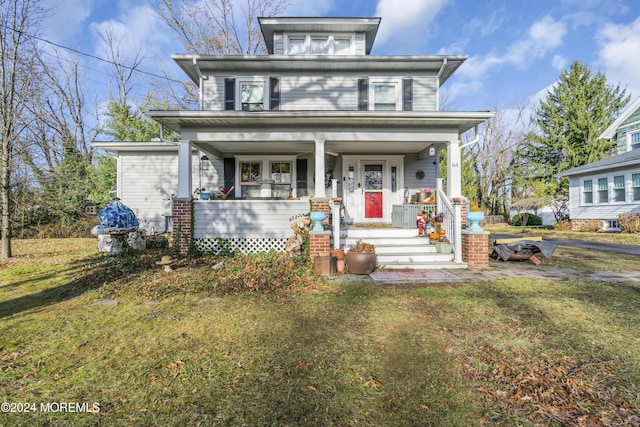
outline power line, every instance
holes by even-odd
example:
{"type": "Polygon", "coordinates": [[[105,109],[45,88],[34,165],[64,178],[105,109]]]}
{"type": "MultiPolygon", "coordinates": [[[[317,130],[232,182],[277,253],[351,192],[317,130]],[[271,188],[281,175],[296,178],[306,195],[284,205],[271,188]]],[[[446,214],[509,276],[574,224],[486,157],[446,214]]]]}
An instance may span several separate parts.
{"type": "Polygon", "coordinates": [[[142,70],[135,68],[122,64],[118,64],[114,62],[100,57],[96,55],[86,53],[79,50],[62,45],[28,33],[2,24],[0,24],[3,27],[9,30],[18,32],[24,35],[51,45],[60,48],[76,53],[80,55],[113,65],[120,67],[121,66],[127,69],[157,78],[164,79],[176,83],[182,84],[184,82],[169,77],[142,70]]]}

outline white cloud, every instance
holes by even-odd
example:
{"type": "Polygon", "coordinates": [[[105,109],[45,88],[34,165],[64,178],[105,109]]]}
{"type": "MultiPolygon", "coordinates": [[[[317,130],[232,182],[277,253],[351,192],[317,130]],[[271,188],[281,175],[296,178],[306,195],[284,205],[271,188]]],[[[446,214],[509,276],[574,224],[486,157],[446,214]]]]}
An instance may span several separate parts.
{"type": "Polygon", "coordinates": [[[382,17],[381,25],[376,37],[376,45],[382,45],[391,40],[396,39],[402,43],[397,43],[401,50],[407,50],[403,52],[398,51],[397,46],[393,53],[408,53],[415,50],[414,46],[421,44],[426,37],[426,33],[433,23],[434,19],[440,11],[450,0],[379,0],[376,9],[375,15],[382,17]]]}
{"type": "Polygon", "coordinates": [[[627,25],[617,25],[613,24],[605,25],[598,34],[598,41],[601,47],[599,54],[599,64],[604,70],[610,83],[615,84],[619,83],[623,86],[627,86],[634,96],[640,96],[640,61],[637,60],[640,58],[640,18],[637,18],[635,21],[627,25]]]}
{"type": "Polygon", "coordinates": [[[524,68],[530,64],[536,59],[542,58],[550,51],[556,48],[562,44],[562,40],[567,32],[566,26],[563,22],[555,20],[549,16],[545,16],[542,20],[534,23],[530,28],[528,33],[528,37],[513,44],[509,47],[505,58],[507,62],[519,67],[524,68]]]}
{"type": "Polygon", "coordinates": [[[567,57],[566,59],[563,55],[557,54],[553,56],[552,63],[553,68],[559,71],[566,69],[568,62],[567,57]]]}
{"type": "Polygon", "coordinates": [[[90,15],[95,6],[96,0],[45,0],[41,6],[49,11],[43,23],[43,30],[49,40],[62,44],[72,36],[78,35],[82,30],[85,21],[90,15]]]}

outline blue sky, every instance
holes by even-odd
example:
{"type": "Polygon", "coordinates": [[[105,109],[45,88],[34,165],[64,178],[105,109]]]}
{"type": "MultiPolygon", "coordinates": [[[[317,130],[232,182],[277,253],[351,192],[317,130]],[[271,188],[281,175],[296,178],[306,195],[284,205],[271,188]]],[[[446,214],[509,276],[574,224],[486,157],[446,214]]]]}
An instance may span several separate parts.
{"type": "MultiPolygon", "coordinates": [[[[321,0],[291,0],[286,16],[380,16],[382,20],[372,55],[412,54],[419,55],[444,54],[468,55],[468,59],[444,86],[446,101],[455,110],[492,110],[496,104],[503,108],[525,105],[541,97],[575,59],[591,67],[592,71],[605,73],[610,83],[627,87],[633,97],[640,96],[640,0],[321,0]]],[[[170,53],[182,53],[181,45],[154,13],[151,0],[46,0],[51,3],[52,11],[41,33],[54,42],[94,55],[104,56],[99,33],[110,27],[126,41],[129,48],[142,47],[148,60],[141,67],[150,72],[157,72],[161,66],[178,79],[184,79],[184,74],[171,62],[170,53]]],[[[82,58],[83,69],[96,91],[108,80],[106,65],[90,58],[82,58]]],[[[146,91],[142,81],[137,89],[141,95],[146,91]]]]}

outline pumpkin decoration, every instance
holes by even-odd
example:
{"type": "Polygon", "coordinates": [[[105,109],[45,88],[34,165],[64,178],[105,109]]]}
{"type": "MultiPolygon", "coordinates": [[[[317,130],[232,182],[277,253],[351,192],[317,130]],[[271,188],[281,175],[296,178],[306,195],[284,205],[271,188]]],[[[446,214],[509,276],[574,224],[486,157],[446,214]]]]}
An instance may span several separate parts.
{"type": "Polygon", "coordinates": [[[430,239],[435,240],[437,240],[439,238],[439,234],[438,233],[434,231],[435,232],[433,232],[429,235],[430,239]]]}

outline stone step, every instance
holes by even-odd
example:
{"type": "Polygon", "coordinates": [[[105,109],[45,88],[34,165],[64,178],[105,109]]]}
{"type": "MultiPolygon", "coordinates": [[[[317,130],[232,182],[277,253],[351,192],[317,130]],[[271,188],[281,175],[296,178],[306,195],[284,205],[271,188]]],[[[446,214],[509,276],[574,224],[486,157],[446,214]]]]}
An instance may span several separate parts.
{"type": "Polygon", "coordinates": [[[394,264],[418,264],[453,260],[453,254],[440,254],[436,252],[431,253],[401,254],[399,253],[377,254],[377,265],[382,266],[382,265],[386,266],[394,264]]]}

